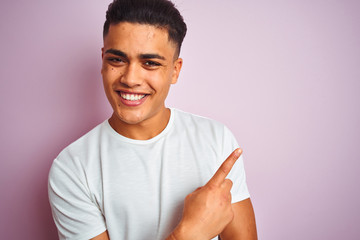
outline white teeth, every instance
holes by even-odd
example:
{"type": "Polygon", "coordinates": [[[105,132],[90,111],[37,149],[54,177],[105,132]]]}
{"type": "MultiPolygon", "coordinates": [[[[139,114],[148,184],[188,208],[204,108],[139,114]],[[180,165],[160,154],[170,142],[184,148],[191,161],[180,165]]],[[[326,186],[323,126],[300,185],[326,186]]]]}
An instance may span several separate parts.
{"type": "Polygon", "coordinates": [[[141,99],[145,97],[145,94],[133,94],[123,93],[121,92],[120,94],[123,99],[131,101],[136,101],[141,99]]]}

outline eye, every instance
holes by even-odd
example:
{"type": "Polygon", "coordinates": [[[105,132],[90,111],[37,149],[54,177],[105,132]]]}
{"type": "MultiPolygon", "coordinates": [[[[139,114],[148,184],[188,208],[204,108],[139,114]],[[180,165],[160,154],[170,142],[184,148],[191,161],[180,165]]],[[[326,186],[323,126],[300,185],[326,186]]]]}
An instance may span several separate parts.
{"type": "Polygon", "coordinates": [[[115,63],[119,63],[124,62],[121,58],[110,57],[109,56],[108,61],[115,63]]]}
{"type": "Polygon", "coordinates": [[[112,56],[113,57],[109,57],[108,56],[107,61],[110,65],[116,66],[114,67],[119,67],[125,65],[126,63],[125,59],[124,59],[120,57],[116,57],[112,56]]]}
{"type": "Polygon", "coordinates": [[[145,62],[144,65],[150,67],[154,67],[161,66],[161,64],[157,62],[148,60],[148,61],[145,62]]]}

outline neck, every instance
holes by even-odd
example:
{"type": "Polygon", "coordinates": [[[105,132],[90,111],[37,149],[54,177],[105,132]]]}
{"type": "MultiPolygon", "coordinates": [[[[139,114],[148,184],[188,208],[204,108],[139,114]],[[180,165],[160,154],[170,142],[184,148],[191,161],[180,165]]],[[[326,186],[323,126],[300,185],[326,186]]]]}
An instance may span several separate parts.
{"type": "Polygon", "coordinates": [[[109,123],[113,129],[121,135],[131,139],[140,140],[147,140],[152,138],[156,136],[162,132],[166,127],[170,119],[170,113],[171,115],[170,109],[166,108],[164,110],[158,113],[150,119],[145,120],[140,123],[134,124],[129,124],[120,120],[114,113],[109,120],[109,123]]]}

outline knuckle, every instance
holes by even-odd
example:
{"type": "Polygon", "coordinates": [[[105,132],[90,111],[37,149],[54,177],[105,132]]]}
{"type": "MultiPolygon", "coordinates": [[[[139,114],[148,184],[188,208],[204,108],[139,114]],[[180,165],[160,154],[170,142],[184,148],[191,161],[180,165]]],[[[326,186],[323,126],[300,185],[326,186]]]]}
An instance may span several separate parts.
{"type": "Polygon", "coordinates": [[[225,179],[222,185],[222,188],[227,191],[230,191],[233,185],[233,182],[229,179],[225,179]]]}
{"type": "Polygon", "coordinates": [[[232,201],[232,197],[231,192],[228,196],[228,199],[231,204],[232,201]]]}
{"type": "Polygon", "coordinates": [[[234,212],[232,211],[230,211],[228,217],[230,223],[234,218],[234,212]]]}
{"type": "Polygon", "coordinates": [[[231,168],[226,164],[222,164],[220,168],[221,171],[226,174],[230,171],[231,168]]]}
{"type": "Polygon", "coordinates": [[[228,209],[229,206],[230,208],[231,206],[231,201],[232,197],[230,192],[223,192],[220,196],[220,201],[224,203],[228,209]]]}
{"type": "Polygon", "coordinates": [[[234,185],[233,184],[232,180],[228,179],[225,179],[226,184],[230,186],[234,185]]]}
{"type": "Polygon", "coordinates": [[[211,192],[215,191],[217,187],[215,185],[211,184],[207,185],[207,190],[211,192]]]}

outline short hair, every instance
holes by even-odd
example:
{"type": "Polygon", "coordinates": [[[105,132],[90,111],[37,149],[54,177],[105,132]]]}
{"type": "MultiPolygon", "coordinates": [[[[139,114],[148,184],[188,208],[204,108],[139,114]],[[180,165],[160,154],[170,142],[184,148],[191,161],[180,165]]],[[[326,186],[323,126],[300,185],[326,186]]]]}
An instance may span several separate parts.
{"type": "Polygon", "coordinates": [[[110,25],[113,24],[117,24],[121,22],[126,22],[144,24],[152,25],[158,27],[167,28],[169,40],[173,42],[177,45],[177,55],[179,54],[183,40],[186,34],[187,28],[183,18],[172,2],[168,0],[114,0],[108,7],[106,14],[106,20],[104,24],[103,33],[103,38],[108,34],[110,25]]]}

